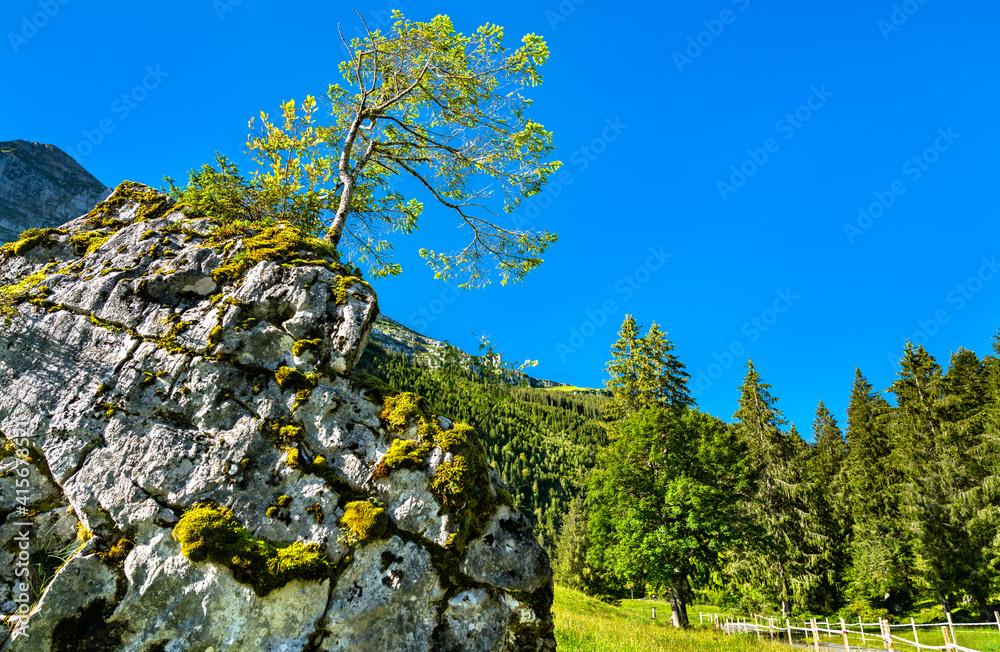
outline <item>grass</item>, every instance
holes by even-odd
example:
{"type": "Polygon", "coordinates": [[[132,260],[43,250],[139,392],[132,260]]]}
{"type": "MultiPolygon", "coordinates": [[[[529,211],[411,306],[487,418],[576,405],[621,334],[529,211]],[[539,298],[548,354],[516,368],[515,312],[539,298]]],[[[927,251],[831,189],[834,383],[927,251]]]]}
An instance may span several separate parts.
{"type": "MultiPolygon", "coordinates": [[[[958,644],[964,647],[982,652],[1000,652],[1000,634],[995,626],[990,628],[972,628],[955,624],[955,631],[958,644]]],[[[917,633],[919,644],[929,646],[944,646],[944,641],[941,627],[917,627],[917,633]]],[[[912,645],[908,645],[897,639],[914,640],[913,630],[908,627],[893,626],[892,631],[894,638],[894,647],[899,652],[919,649],[912,645]]],[[[865,645],[870,648],[883,648],[877,634],[877,627],[865,627],[866,635],[865,645]]],[[[862,636],[848,633],[848,637],[851,647],[863,645],[862,636]]],[[[820,635],[820,641],[831,641],[842,645],[843,639],[841,635],[831,637],[820,635]]],[[[858,625],[848,626],[849,631],[858,631],[858,625]]],[[[831,628],[836,629],[832,622],[831,628]]]]}
{"type": "Polygon", "coordinates": [[[611,652],[652,652],[656,651],[703,652],[758,652],[788,650],[787,646],[780,646],[745,635],[726,636],[707,626],[701,628],[697,622],[697,608],[689,610],[689,618],[693,615],[693,626],[687,630],[676,630],[671,626],[669,605],[665,602],[623,600],[620,607],[609,605],[575,591],[556,586],[553,610],[558,648],[562,651],[611,652]],[[651,608],[654,604],[657,609],[657,620],[651,620],[651,608]]]}
{"type": "MultiPolygon", "coordinates": [[[[688,630],[676,630],[671,625],[669,604],[662,601],[623,600],[619,607],[604,603],[573,590],[556,586],[553,613],[559,650],[595,652],[641,652],[661,650],[699,652],[774,652],[790,650],[788,644],[771,643],[766,635],[762,641],[751,635],[723,635],[707,624],[708,615],[718,612],[718,608],[701,605],[690,606],[688,614],[692,624],[688,630]],[[706,625],[699,625],[698,613],[706,614],[706,625]],[[656,606],[657,620],[651,620],[651,609],[656,606]]],[[[964,647],[982,652],[1000,652],[1000,632],[995,628],[972,628],[956,625],[957,642],[964,647]]],[[[919,642],[923,645],[943,646],[941,627],[918,627],[919,642]]],[[[880,639],[876,637],[877,627],[865,627],[867,649],[883,649],[880,639]]],[[[892,632],[896,637],[913,640],[912,629],[894,626],[892,632]]],[[[821,636],[821,641],[842,646],[842,635],[821,636]]],[[[862,646],[861,635],[849,635],[850,647],[862,646]]],[[[917,649],[897,641],[894,646],[897,652],[917,649]]],[[[856,624],[847,628],[854,630],[858,628],[856,624]]],[[[831,622],[832,630],[838,627],[831,622]]]]}

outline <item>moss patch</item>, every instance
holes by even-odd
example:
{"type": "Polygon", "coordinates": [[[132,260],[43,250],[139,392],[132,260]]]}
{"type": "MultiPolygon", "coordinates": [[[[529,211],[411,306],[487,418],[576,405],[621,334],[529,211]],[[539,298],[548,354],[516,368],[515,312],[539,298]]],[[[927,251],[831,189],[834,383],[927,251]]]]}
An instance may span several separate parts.
{"type": "Polygon", "coordinates": [[[293,346],[292,350],[293,356],[300,357],[305,353],[316,351],[322,343],[322,340],[317,338],[313,340],[297,340],[293,346]]]}
{"type": "Polygon", "coordinates": [[[257,595],[263,596],[293,580],[319,580],[329,575],[329,565],[322,548],[316,544],[304,544],[296,542],[284,547],[277,547],[261,539],[253,537],[233,516],[231,510],[202,503],[187,511],[173,530],[174,538],[180,543],[182,553],[193,562],[212,561],[230,568],[236,580],[251,586],[257,595]]]}
{"type": "Polygon", "coordinates": [[[66,231],[52,228],[44,229],[32,228],[21,233],[17,241],[5,244],[0,247],[0,255],[6,255],[23,256],[37,246],[49,247],[57,242],[51,238],[52,233],[65,234],[66,231]]]}
{"type": "Polygon", "coordinates": [[[169,213],[174,207],[174,200],[158,191],[143,184],[129,181],[124,181],[114,190],[113,194],[99,204],[85,216],[84,228],[109,228],[117,230],[125,226],[124,222],[110,216],[116,214],[130,202],[137,202],[140,206],[136,213],[135,222],[141,222],[162,217],[169,213]]]}
{"type": "Polygon", "coordinates": [[[281,388],[287,390],[312,390],[316,385],[316,381],[315,376],[305,374],[289,367],[281,367],[275,373],[275,378],[281,388]]]}
{"type": "Polygon", "coordinates": [[[420,443],[411,440],[395,439],[389,449],[377,465],[373,475],[377,478],[387,477],[393,470],[404,468],[416,468],[424,463],[433,446],[430,442],[420,443]]]}
{"type": "Polygon", "coordinates": [[[106,242],[110,239],[112,234],[100,231],[86,231],[70,237],[70,242],[73,246],[75,251],[78,256],[84,257],[96,251],[106,242]]]}
{"type": "Polygon", "coordinates": [[[355,501],[347,504],[344,509],[344,514],[340,521],[340,526],[346,531],[345,540],[352,544],[379,538],[384,534],[388,524],[388,516],[384,509],[376,506],[369,501],[355,501]]]}
{"type": "Polygon", "coordinates": [[[299,251],[311,251],[332,259],[334,261],[312,261],[326,266],[335,272],[342,269],[337,261],[337,253],[335,249],[320,239],[305,236],[299,228],[291,224],[283,222],[265,228],[254,235],[243,238],[241,250],[212,272],[213,279],[220,284],[235,281],[258,263],[267,260],[280,261],[300,258],[299,251]]]}

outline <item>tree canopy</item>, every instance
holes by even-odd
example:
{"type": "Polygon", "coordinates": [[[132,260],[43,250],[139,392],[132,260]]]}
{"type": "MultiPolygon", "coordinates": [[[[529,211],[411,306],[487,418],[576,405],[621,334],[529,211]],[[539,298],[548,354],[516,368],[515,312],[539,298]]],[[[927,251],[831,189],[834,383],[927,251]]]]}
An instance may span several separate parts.
{"type": "Polygon", "coordinates": [[[501,284],[518,281],[542,262],[541,256],[557,238],[555,234],[504,226],[504,213],[513,213],[522,199],[538,193],[562,163],[548,159],[554,149],[551,133],[527,115],[532,102],[524,91],[542,83],[540,68],[548,59],[549,51],[542,37],[530,33],[521,38],[521,47],[511,50],[503,46],[503,27],[488,24],[467,35],[457,32],[448,16],[439,15],[427,22],[408,21],[397,9],[387,33],[365,27],[366,36],[343,42],[351,56],[340,64],[341,82],[328,85],[323,116],[316,97],[282,103],[280,121],[261,113],[259,124],[251,119],[247,147],[258,168],[246,179],[233,164],[223,158],[192,173],[187,188],[170,187],[175,196],[209,213],[227,209],[231,218],[288,220],[307,227],[367,266],[374,277],[397,274],[402,270],[392,257],[391,233],[412,233],[425,207],[417,198],[403,196],[401,179],[408,177],[471,231],[469,243],[455,251],[420,250],[438,278],[461,277],[465,288],[490,283],[489,269],[499,268],[501,284]]]}

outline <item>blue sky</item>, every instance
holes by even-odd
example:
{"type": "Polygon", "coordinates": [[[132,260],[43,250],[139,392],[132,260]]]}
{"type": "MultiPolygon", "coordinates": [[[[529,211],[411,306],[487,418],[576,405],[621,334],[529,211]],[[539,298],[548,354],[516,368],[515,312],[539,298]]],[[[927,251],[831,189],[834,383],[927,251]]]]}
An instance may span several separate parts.
{"type": "Polygon", "coordinates": [[[889,385],[905,338],[923,343],[942,363],[962,345],[984,355],[1000,320],[996,307],[1000,291],[997,181],[1000,128],[997,122],[1000,7],[993,2],[924,0],[809,3],[759,0],[622,3],[599,0],[486,3],[411,0],[276,3],[248,0],[157,3],[7,0],[0,8],[0,80],[7,100],[0,107],[1,140],[20,138],[59,145],[110,187],[127,178],[155,185],[211,160],[215,151],[240,159],[250,117],[290,99],[324,92],[344,54],[335,33],[338,21],[351,34],[360,24],[351,7],[379,26],[394,6],[416,21],[447,13],[463,32],[487,22],[503,25],[512,46],[528,31],[544,35],[552,52],[544,85],[534,90],[533,116],[553,132],[564,174],[524,217],[560,236],[543,265],[520,286],[458,292],[434,279],[415,252],[459,243],[455,218],[427,202],[419,232],[396,242],[404,276],[376,282],[382,312],[430,336],[475,349],[474,333],[487,332],[511,360],[539,359],[534,375],[579,385],[600,386],[610,347],[626,312],[646,326],[655,320],[666,330],[691,374],[701,408],[728,420],[734,411],[747,354],[751,356],[787,416],[806,434],[821,398],[842,421],[856,365],[880,388],[889,385]]]}

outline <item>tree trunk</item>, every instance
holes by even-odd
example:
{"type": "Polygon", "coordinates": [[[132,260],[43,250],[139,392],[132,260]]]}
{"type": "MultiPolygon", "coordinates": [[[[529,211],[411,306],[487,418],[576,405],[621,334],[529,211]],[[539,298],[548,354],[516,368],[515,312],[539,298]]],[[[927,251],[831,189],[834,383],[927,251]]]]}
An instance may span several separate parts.
{"type": "Polygon", "coordinates": [[[350,211],[350,203],[353,197],[356,181],[350,175],[346,175],[342,180],[344,184],[338,209],[330,228],[327,233],[324,239],[335,247],[339,244],[346,221],[347,216],[350,211]]]}
{"type": "Polygon", "coordinates": [[[668,596],[672,612],[672,618],[675,628],[687,628],[689,625],[685,595],[686,577],[683,573],[674,572],[673,582],[668,588],[668,596]]]}
{"type": "Polygon", "coordinates": [[[351,171],[350,158],[363,119],[363,104],[362,109],[357,113],[345,137],[344,144],[339,160],[338,167],[339,179],[344,185],[336,214],[332,224],[324,239],[337,247],[339,243],[350,207],[357,180],[351,171]]]}

